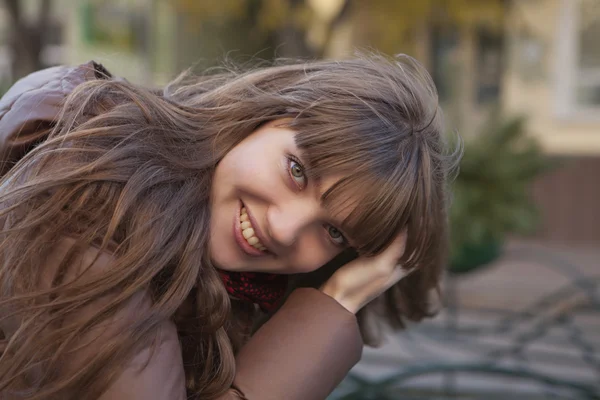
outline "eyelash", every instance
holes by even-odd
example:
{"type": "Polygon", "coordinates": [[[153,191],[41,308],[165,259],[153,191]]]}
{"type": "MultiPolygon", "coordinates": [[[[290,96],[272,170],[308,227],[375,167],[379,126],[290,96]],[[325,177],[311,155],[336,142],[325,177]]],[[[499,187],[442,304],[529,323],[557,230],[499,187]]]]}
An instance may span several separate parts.
{"type": "Polygon", "coordinates": [[[326,235],[328,236],[330,241],[337,247],[344,248],[348,246],[348,242],[344,234],[339,229],[334,226],[330,224],[324,224],[323,227],[324,227],[326,231],[326,235]],[[342,243],[338,243],[334,241],[334,240],[329,233],[329,228],[332,228],[336,230],[340,234],[342,239],[342,243]]]}

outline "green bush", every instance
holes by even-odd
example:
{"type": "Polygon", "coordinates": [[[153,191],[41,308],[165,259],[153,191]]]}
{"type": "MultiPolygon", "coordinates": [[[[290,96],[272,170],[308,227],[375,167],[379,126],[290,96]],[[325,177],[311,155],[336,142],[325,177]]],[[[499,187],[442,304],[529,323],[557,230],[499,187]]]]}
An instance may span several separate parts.
{"type": "Polygon", "coordinates": [[[450,210],[451,254],[450,270],[454,272],[464,272],[497,257],[502,243],[507,234],[527,234],[533,231],[538,220],[538,214],[529,194],[533,179],[549,167],[549,163],[536,140],[526,133],[526,117],[514,117],[506,118],[495,112],[485,126],[485,130],[465,141],[463,157],[460,164],[460,171],[454,183],[453,192],[453,202],[450,210]]]}

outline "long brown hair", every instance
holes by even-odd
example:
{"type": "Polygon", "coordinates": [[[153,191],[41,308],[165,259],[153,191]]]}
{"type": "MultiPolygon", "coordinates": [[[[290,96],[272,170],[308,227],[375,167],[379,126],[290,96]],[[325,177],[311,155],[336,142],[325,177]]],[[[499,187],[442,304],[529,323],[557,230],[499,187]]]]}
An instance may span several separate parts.
{"type": "MultiPolygon", "coordinates": [[[[282,65],[242,72],[223,70],[200,77],[185,73],[162,91],[149,90],[121,80],[96,80],[80,85],[68,98],[62,114],[49,138],[23,158],[0,182],[0,222],[4,223],[0,245],[0,318],[19,316],[20,328],[1,340],[0,390],[27,393],[28,398],[97,398],[139,348],[153,344],[159,322],[174,318],[182,346],[188,393],[195,398],[216,398],[229,388],[235,372],[232,343],[235,327],[229,323],[231,303],[208,254],[209,200],[213,171],[223,156],[264,122],[283,118],[295,132],[312,176],[334,174],[345,177],[324,195],[324,202],[335,210],[352,207],[342,227],[360,244],[357,254],[377,254],[401,229],[408,229],[407,250],[402,263],[417,270],[389,291],[381,302],[368,307],[362,314],[375,313],[395,326],[401,326],[404,317],[415,321],[429,315],[428,294],[438,287],[445,256],[447,194],[445,185],[458,157],[448,153],[435,87],[426,71],[409,57],[388,58],[374,54],[343,61],[325,61],[282,65]],[[65,377],[57,372],[79,336],[101,325],[139,291],[151,293],[152,307],[135,315],[126,330],[110,338],[75,374],[65,377]],[[91,246],[114,255],[114,263],[88,281],[63,279],[73,257],[91,246]],[[75,238],[49,285],[41,286],[38,278],[53,248],[65,237],[75,238]],[[83,321],[65,325],[65,319],[100,297],[111,300],[83,321]],[[181,314],[182,304],[193,301],[193,309],[181,314]],[[33,369],[42,368],[46,373],[31,379],[33,369]]],[[[365,342],[372,341],[365,329],[365,342]]]]}

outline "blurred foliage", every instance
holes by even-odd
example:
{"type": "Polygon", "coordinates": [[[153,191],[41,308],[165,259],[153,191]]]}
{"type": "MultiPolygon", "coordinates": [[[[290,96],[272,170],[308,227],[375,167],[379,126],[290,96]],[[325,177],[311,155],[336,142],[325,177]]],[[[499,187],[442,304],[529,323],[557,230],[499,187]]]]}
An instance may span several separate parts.
{"type": "Polygon", "coordinates": [[[452,269],[457,271],[467,269],[464,258],[470,256],[464,254],[465,249],[471,249],[470,257],[485,258],[486,253],[491,256],[496,252],[507,234],[530,234],[536,226],[538,215],[530,197],[531,183],[540,174],[549,168],[550,164],[536,140],[527,134],[525,117],[503,117],[498,113],[494,113],[482,132],[465,142],[464,155],[460,164],[460,172],[454,184],[454,197],[450,212],[451,234],[452,269]],[[476,250],[484,252],[484,254],[476,254],[476,250]]]}
{"type": "Polygon", "coordinates": [[[114,2],[109,4],[105,1],[96,0],[92,1],[87,0],[80,5],[80,17],[81,15],[80,27],[84,41],[88,44],[93,45],[107,45],[120,51],[134,52],[138,50],[136,47],[140,39],[137,37],[144,34],[141,24],[135,24],[135,14],[131,10],[131,5],[114,2]]]}
{"type": "Polygon", "coordinates": [[[397,0],[371,0],[367,1],[351,0],[248,0],[244,1],[228,0],[162,0],[171,2],[179,12],[186,16],[188,29],[196,29],[208,21],[226,24],[254,15],[253,27],[266,37],[291,29],[295,30],[293,40],[304,41],[304,46],[290,46],[303,49],[305,54],[287,54],[285,49],[291,37],[284,37],[277,41],[277,45],[283,45],[280,50],[283,56],[321,57],[325,55],[333,30],[343,22],[352,19],[356,19],[355,41],[357,45],[373,47],[380,51],[394,54],[406,50],[418,32],[433,24],[444,24],[461,27],[467,27],[479,24],[500,29],[508,2],[503,0],[421,0],[416,2],[397,0]],[[314,31],[322,33],[315,39],[314,31]]]}
{"type": "Polygon", "coordinates": [[[470,29],[476,26],[485,26],[491,29],[502,29],[503,19],[508,2],[500,0],[429,0],[409,1],[387,0],[374,0],[362,3],[367,16],[367,36],[371,38],[372,45],[385,52],[392,53],[398,52],[399,45],[401,49],[410,48],[413,39],[421,32],[426,31],[433,26],[450,26],[460,29],[470,29]]]}
{"type": "Polygon", "coordinates": [[[255,9],[259,10],[256,20],[256,28],[264,32],[272,31],[290,23],[300,25],[307,24],[312,16],[308,5],[305,1],[289,0],[222,0],[218,1],[206,0],[165,0],[171,2],[177,10],[186,15],[188,23],[197,26],[207,21],[218,21],[224,23],[245,17],[255,9]]]}

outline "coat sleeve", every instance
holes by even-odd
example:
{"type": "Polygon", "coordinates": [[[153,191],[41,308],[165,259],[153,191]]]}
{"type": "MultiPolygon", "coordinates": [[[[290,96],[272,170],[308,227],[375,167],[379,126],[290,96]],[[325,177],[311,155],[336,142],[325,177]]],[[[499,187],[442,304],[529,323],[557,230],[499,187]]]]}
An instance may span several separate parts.
{"type": "Polygon", "coordinates": [[[60,66],[50,68],[35,72],[16,82],[0,100],[0,177],[5,173],[30,149],[46,137],[60,113],[63,102],[76,86],[88,80],[111,77],[101,64],[92,61],[75,67],[60,66]]]}
{"type": "MultiPolygon", "coordinates": [[[[218,400],[324,400],[340,382],[361,356],[362,342],[355,316],[342,307],[334,300],[317,289],[297,289],[288,299],[286,303],[251,339],[242,349],[237,358],[237,370],[233,387],[218,400]]],[[[174,324],[165,322],[162,328],[160,345],[151,357],[149,350],[140,352],[106,391],[100,400],[186,400],[182,356],[174,324]]],[[[130,310],[139,309],[138,304],[130,310]]]]}
{"type": "Polygon", "coordinates": [[[237,369],[234,385],[239,394],[232,392],[226,395],[223,400],[245,399],[250,400],[324,400],[359,360],[361,356],[363,344],[356,317],[332,298],[315,289],[303,288],[294,291],[279,311],[255,333],[248,343],[242,348],[237,357],[237,369]]]}

